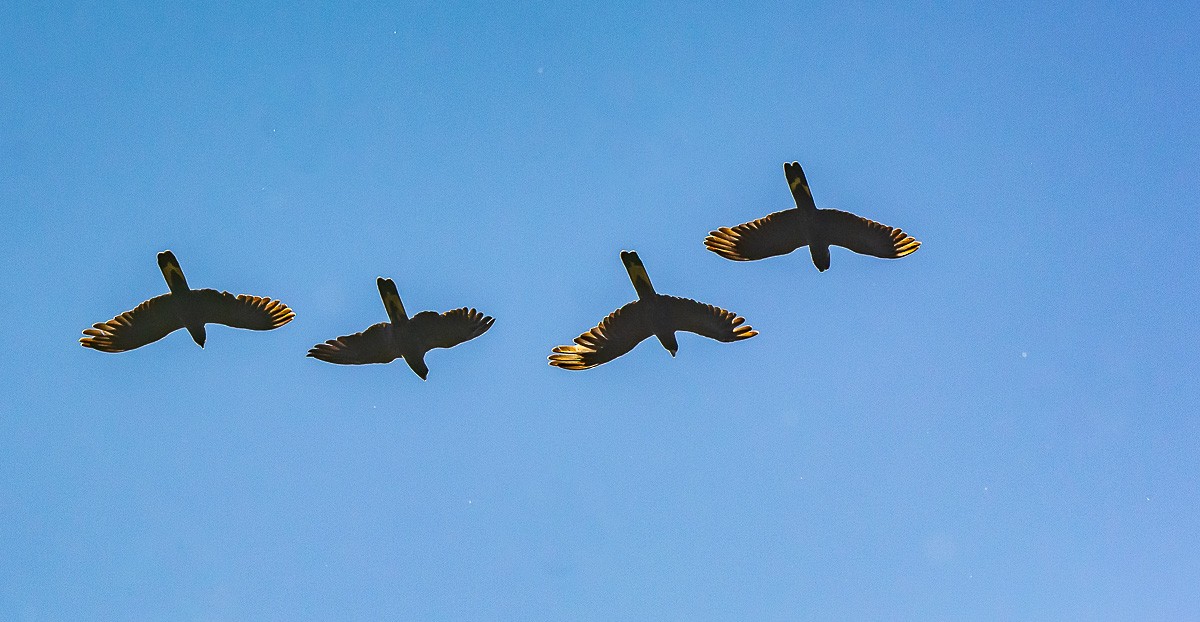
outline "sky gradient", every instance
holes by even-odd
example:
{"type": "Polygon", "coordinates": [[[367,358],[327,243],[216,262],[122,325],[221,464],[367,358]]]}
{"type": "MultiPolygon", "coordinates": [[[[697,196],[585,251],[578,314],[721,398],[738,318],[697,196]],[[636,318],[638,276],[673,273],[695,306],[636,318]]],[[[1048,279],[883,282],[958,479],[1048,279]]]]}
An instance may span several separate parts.
{"type": "Polygon", "coordinates": [[[1200,441],[1196,278],[1200,254],[1200,9],[1193,3],[960,3],[946,8],[832,2],[707,8],[691,4],[333,4],[298,7],[255,2],[199,9],[183,1],[136,7],[81,3],[4,3],[0,32],[0,202],[5,207],[0,306],[11,351],[0,368],[0,620],[493,619],[881,619],[1200,619],[1200,441]],[[702,247],[706,232],[793,206],[780,164],[802,163],[817,202],[902,228],[923,243],[918,253],[892,262],[834,249],[831,270],[818,274],[805,251],[753,263],[727,262],[702,247]],[[549,368],[545,356],[635,296],[618,255],[636,249],[659,292],[698,299],[740,313],[761,335],[732,345],[683,334],[675,360],[651,339],[620,359],[584,373],[549,368]],[[166,291],[154,254],[168,248],[178,257],[191,285],[282,299],[298,316],[267,334],[210,326],[204,350],[181,331],[140,350],[110,356],[78,347],[80,331],[166,291]],[[386,319],[375,277],[394,278],[409,313],[472,306],[497,319],[485,336],[429,356],[426,383],[401,363],[343,368],[303,357],[309,346],[386,319]]]}

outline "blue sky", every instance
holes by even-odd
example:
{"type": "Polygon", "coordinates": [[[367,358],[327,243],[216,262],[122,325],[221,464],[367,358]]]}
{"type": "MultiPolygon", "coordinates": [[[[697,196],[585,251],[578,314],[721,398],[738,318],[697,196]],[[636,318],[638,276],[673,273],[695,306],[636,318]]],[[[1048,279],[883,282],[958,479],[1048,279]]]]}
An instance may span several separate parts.
{"type": "Polygon", "coordinates": [[[707,7],[690,4],[358,4],[129,7],[84,3],[7,3],[0,32],[0,204],[7,206],[0,305],[12,354],[0,364],[0,619],[486,619],[1183,619],[1200,617],[1197,332],[1200,10],[1192,3],[967,3],[936,7],[842,3],[707,7]],[[818,274],[805,252],[754,263],[730,263],[703,249],[704,234],[792,206],[780,164],[802,162],[817,202],[901,227],[924,243],[916,255],[889,262],[834,249],[832,269],[818,274]],[[599,369],[575,374],[546,366],[546,355],[635,296],[617,253],[637,249],[659,291],[698,299],[739,312],[762,334],[733,345],[682,335],[677,359],[651,341],[599,369]],[[167,290],[153,256],[173,249],[193,285],[280,298],[298,313],[292,324],[266,334],[211,326],[203,351],[182,332],[135,352],[108,356],[78,347],[79,331],[167,290]],[[310,345],[384,320],[375,277],[393,277],[410,313],[471,305],[497,318],[489,333],[456,349],[431,352],[428,383],[402,365],[338,367],[303,357],[310,345]]]}

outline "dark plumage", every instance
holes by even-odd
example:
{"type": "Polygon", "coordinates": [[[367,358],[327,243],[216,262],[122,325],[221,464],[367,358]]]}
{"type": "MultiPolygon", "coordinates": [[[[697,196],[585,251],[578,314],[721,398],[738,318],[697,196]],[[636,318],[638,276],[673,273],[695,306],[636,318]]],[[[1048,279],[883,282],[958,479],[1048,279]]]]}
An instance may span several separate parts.
{"type": "Polygon", "coordinates": [[[307,356],[331,363],[351,365],[355,364],[388,363],[402,356],[417,375],[425,381],[429,370],[423,359],[426,352],[434,348],[449,348],[472,339],[486,332],[494,322],[493,318],[486,316],[474,309],[461,308],[440,314],[428,310],[408,318],[394,283],[391,279],[378,278],[377,284],[390,321],[378,323],[361,332],[320,343],[311,348],[307,356]]]}
{"type": "Polygon", "coordinates": [[[639,298],[621,307],[606,317],[599,325],[576,338],[573,345],[556,346],[549,357],[549,365],[571,370],[588,369],[612,360],[630,351],[639,343],[652,335],[656,336],[673,357],[679,348],[674,332],[679,331],[691,332],[723,342],[743,340],[759,334],[748,325],[744,325],[744,319],[729,311],[693,300],[655,293],[644,266],[636,253],[623,251],[621,257],[639,298]]]}
{"type": "Polygon", "coordinates": [[[883,258],[899,258],[916,251],[921,243],[902,231],[847,212],[830,209],[819,209],[815,206],[807,180],[798,162],[784,163],[784,170],[797,207],[792,209],[773,213],[759,219],[730,228],[723,227],[711,232],[705,240],[705,247],[723,257],[738,261],[749,261],[789,253],[805,245],[809,246],[813,262],[820,271],[825,271],[830,265],[829,245],[841,246],[857,253],[883,258]]]}
{"type": "Polygon", "coordinates": [[[211,289],[189,289],[179,264],[170,250],[158,253],[158,263],[171,292],[150,299],[106,322],[98,323],[83,331],[85,337],[79,339],[82,346],[110,353],[131,350],[158,340],[181,328],[186,328],[197,344],[203,347],[206,339],[205,324],[212,323],[253,330],[268,330],[280,327],[295,318],[294,312],[281,302],[267,298],[245,295],[236,295],[211,289]]]}

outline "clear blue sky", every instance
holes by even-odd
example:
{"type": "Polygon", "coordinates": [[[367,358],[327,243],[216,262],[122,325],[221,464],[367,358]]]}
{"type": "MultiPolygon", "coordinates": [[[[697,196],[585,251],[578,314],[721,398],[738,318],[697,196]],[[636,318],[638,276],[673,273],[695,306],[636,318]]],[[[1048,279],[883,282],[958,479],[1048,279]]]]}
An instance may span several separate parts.
{"type": "Polygon", "coordinates": [[[306,7],[249,2],[199,9],[188,3],[5,3],[0,27],[0,203],[4,208],[0,307],[9,354],[0,366],[0,620],[498,619],[909,619],[1195,619],[1200,617],[1200,438],[1197,323],[1200,208],[1200,11],[1195,3],[966,3],[924,8],[837,2],[716,8],[693,4],[607,3],[564,9],[559,3],[306,7]],[[924,243],[915,255],[889,262],[834,249],[832,270],[818,274],[805,252],[755,263],[726,262],[702,247],[706,232],[792,206],[780,164],[802,161],[819,206],[846,209],[904,229],[924,243]],[[548,367],[547,354],[635,296],[617,254],[637,249],[659,291],[701,299],[744,315],[761,335],[734,345],[683,335],[676,360],[653,341],[598,369],[576,374],[548,367]],[[78,347],[79,331],[166,290],[154,253],[171,248],[194,285],[282,298],[299,316],[269,334],[212,327],[203,351],[182,332],[134,352],[108,356],[78,347]],[[491,332],[456,349],[432,351],[425,383],[403,365],[339,367],[304,358],[308,346],[385,319],[373,279],[392,276],[410,312],[473,306],[497,318],[491,332]]]}

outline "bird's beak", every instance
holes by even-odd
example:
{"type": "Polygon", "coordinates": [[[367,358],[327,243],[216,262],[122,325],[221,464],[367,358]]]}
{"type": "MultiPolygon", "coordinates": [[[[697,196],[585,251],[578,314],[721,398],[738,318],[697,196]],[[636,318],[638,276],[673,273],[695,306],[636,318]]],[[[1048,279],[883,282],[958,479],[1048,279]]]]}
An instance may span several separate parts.
{"type": "Polygon", "coordinates": [[[677,350],[669,350],[670,353],[673,358],[677,355],[676,354],[677,350]]]}

